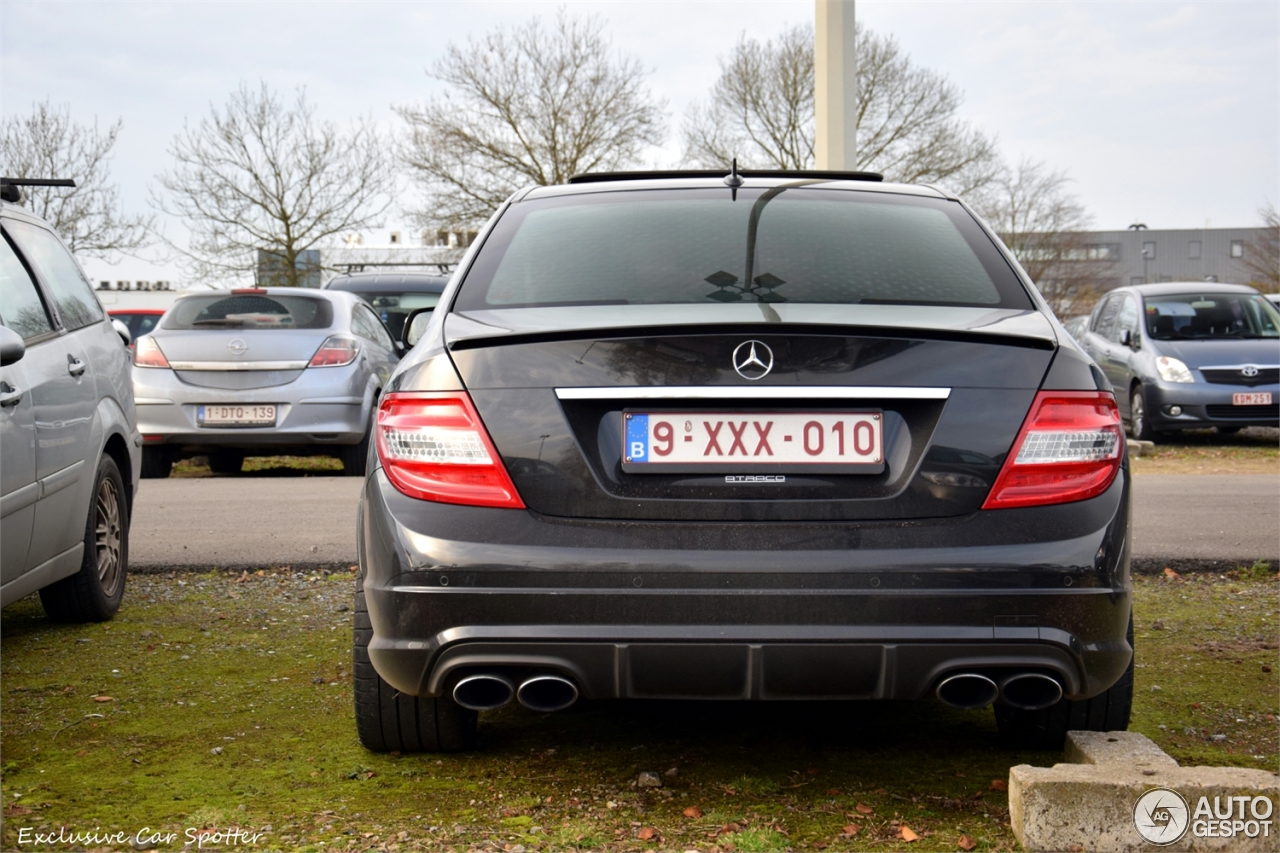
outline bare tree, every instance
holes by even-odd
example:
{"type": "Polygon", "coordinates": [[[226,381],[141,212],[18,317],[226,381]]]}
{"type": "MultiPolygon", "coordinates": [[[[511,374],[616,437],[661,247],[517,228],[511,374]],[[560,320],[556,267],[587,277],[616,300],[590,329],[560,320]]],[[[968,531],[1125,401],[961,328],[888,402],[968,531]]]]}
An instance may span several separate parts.
{"type": "Polygon", "coordinates": [[[1260,208],[1258,212],[1263,222],[1262,232],[1247,242],[1245,249],[1245,263],[1250,272],[1250,284],[1265,292],[1280,292],[1280,217],[1274,205],[1269,203],[1260,208]]]}
{"type": "Polygon", "coordinates": [[[638,163],[645,148],[663,143],[665,106],[643,85],[645,71],[637,59],[615,54],[597,18],[574,19],[562,10],[551,27],[545,28],[538,18],[510,30],[500,28],[463,46],[452,45],[428,73],[447,85],[443,92],[420,106],[396,107],[409,129],[401,154],[427,195],[427,206],[416,213],[424,224],[465,225],[483,221],[513,192],[523,186],[556,184],[579,172],[624,168],[638,163]]]}
{"type": "MultiPolygon", "coordinates": [[[[989,184],[1000,170],[994,141],[956,117],[963,95],[944,75],[915,66],[894,39],[858,25],[857,169],[881,172],[891,181],[942,183],[964,194],[989,184]]],[[[685,162],[710,167],[724,166],[734,157],[745,166],[798,169],[814,167],[814,35],[810,25],[799,25],[764,43],[743,37],[727,59],[721,59],[721,73],[707,101],[692,106],[683,124],[685,162]]]]}
{"type": "Polygon", "coordinates": [[[148,245],[150,218],[122,213],[117,187],[110,179],[110,155],[123,123],[118,121],[101,132],[96,122],[91,126],[72,121],[69,107],[54,107],[47,101],[33,105],[30,115],[9,117],[0,122],[0,168],[8,178],[71,178],[76,184],[75,189],[23,187],[23,204],[52,225],[77,255],[106,257],[118,252],[131,253],[148,245]]]}
{"type": "Polygon", "coordinates": [[[155,208],[187,221],[191,239],[186,249],[170,243],[201,277],[238,278],[257,271],[261,283],[296,287],[319,271],[309,252],[331,243],[343,233],[375,225],[390,202],[395,180],[389,157],[373,123],[361,118],[344,130],[332,123],[317,120],[303,90],[288,104],[262,83],[256,90],[243,83],[231,96],[224,110],[212,107],[210,115],[176,135],[169,149],[175,165],[157,179],[165,193],[152,193],[155,208]]]}
{"type": "Polygon", "coordinates": [[[972,201],[1014,255],[1058,316],[1066,318],[1090,310],[1102,291],[1106,289],[1115,264],[1107,246],[1089,244],[1085,231],[1092,219],[1069,188],[1070,180],[1063,171],[1050,171],[1045,164],[1024,159],[1017,166],[1004,169],[994,181],[972,201]]]}

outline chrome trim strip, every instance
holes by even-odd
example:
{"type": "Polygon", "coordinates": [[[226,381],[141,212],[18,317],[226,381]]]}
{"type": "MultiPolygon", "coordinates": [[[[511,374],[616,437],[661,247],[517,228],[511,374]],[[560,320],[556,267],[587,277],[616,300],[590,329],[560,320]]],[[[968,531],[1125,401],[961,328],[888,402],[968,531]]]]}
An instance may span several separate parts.
{"type": "Polygon", "coordinates": [[[157,405],[172,404],[174,403],[173,399],[153,397],[135,397],[135,406],[148,405],[157,405]]]}
{"type": "Polygon", "coordinates": [[[627,386],[623,387],[593,387],[555,388],[557,397],[562,400],[663,399],[719,399],[742,398],[777,399],[948,399],[951,390],[947,387],[836,386],[627,386]]]}
{"type": "Polygon", "coordinates": [[[298,361],[246,361],[242,362],[220,361],[170,361],[170,367],[174,370],[203,371],[264,371],[305,369],[309,362],[305,360],[298,361]]]}
{"type": "Polygon", "coordinates": [[[1240,364],[1236,365],[1205,365],[1194,369],[1205,370],[1240,370],[1246,367],[1252,366],[1260,370],[1280,368],[1280,364],[1240,364]]]}

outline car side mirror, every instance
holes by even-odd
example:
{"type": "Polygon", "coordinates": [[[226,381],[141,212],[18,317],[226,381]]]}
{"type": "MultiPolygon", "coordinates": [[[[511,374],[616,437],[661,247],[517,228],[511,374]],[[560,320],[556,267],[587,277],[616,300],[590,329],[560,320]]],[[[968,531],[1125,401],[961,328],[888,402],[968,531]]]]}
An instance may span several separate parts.
{"type": "Polygon", "coordinates": [[[1124,329],[1121,333],[1121,343],[1125,346],[1136,351],[1139,347],[1139,337],[1130,329],[1124,329]]]}
{"type": "Polygon", "coordinates": [[[120,337],[127,348],[132,344],[132,336],[126,324],[117,319],[112,319],[112,326],[115,331],[120,337]]]}
{"type": "Polygon", "coordinates": [[[404,341],[407,348],[413,348],[424,335],[433,314],[434,308],[418,308],[407,315],[404,326],[404,341]]]}
{"type": "Polygon", "coordinates": [[[22,359],[25,353],[25,344],[21,336],[7,327],[0,326],[0,366],[7,366],[22,359]]]}

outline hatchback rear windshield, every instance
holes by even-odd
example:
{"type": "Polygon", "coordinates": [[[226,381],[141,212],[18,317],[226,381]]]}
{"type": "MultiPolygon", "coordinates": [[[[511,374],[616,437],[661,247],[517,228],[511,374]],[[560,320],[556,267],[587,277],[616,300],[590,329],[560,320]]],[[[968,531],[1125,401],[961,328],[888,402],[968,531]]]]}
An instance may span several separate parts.
{"type": "Polygon", "coordinates": [[[883,193],[789,188],[739,190],[735,201],[725,189],[653,190],[595,193],[523,202],[509,208],[485,242],[461,288],[455,310],[578,305],[704,303],[714,302],[924,304],[1027,309],[1032,305],[1015,274],[977,223],[959,204],[945,200],[883,193]]]}
{"type": "Polygon", "coordinates": [[[1164,340],[1207,338],[1280,338],[1280,312],[1261,295],[1242,293],[1201,293],[1189,292],[1180,294],[1145,297],[1147,329],[1151,337],[1164,340]]]}
{"type": "Polygon", "coordinates": [[[287,295],[232,294],[191,296],[178,301],[165,316],[162,328],[169,330],[266,329],[325,329],[333,323],[332,305],[326,300],[311,297],[287,295]]]}

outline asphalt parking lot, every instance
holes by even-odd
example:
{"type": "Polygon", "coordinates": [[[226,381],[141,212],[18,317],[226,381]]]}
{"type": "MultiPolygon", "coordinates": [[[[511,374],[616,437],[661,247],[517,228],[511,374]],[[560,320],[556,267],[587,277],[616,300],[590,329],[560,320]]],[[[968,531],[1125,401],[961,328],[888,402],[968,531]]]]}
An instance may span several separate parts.
{"type": "MultiPolygon", "coordinates": [[[[253,479],[241,477],[146,480],[140,490],[130,542],[132,568],[139,571],[165,571],[184,568],[256,569],[261,567],[332,568],[348,566],[356,560],[354,535],[357,499],[363,481],[358,478],[311,476],[253,479]]],[[[1280,477],[1269,474],[1150,474],[1135,476],[1134,557],[1145,568],[1162,561],[1189,562],[1204,561],[1245,562],[1280,557],[1280,534],[1275,523],[1280,502],[1280,477]]]]}

